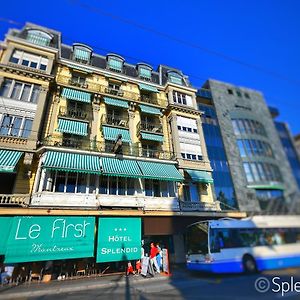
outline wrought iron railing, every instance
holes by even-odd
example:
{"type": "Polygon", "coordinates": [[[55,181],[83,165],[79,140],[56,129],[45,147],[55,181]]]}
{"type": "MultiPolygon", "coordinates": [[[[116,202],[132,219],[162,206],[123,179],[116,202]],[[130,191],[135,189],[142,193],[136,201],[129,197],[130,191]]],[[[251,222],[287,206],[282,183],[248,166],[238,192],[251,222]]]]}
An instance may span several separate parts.
{"type": "Polygon", "coordinates": [[[211,203],[203,202],[198,202],[184,201],[180,201],[180,207],[182,211],[219,211],[221,210],[219,201],[215,201],[211,203]]]}
{"type": "Polygon", "coordinates": [[[87,120],[90,119],[90,113],[84,110],[78,109],[69,108],[64,106],[60,106],[59,109],[59,116],[70,118],[83,120],[87,120]]]}
{"type": "Polygon", "coordinates": [[[109,114],[106,114],[102,115],[102,124],[106,124],[110,125],[123,127],[128,128],[128,116],[113,115],[109,114]]]}

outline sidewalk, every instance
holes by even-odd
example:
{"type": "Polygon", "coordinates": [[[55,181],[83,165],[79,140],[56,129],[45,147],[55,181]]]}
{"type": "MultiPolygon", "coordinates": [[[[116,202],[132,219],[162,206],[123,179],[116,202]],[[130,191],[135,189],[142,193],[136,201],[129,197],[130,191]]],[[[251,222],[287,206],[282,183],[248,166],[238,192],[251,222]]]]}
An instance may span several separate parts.
{"type": "Polygon", "coordinates": [[[146,278],[140,275],[136,276],[131,275],[127,277],[123,274],[117,275],[107,275],[96,277],[89,277],[65,280],[59,281],[55,280],[48,283],[39,282],[25,283],[15,286],[16,285],[8,286],[4,286],[0,287],[0,299],[14,299],[22,297],[28,297],[50,295],[64,293],[87,290],[94,289],[98,289],[112,287],[120,287],[124,286],[128,284],[132,285],[136,285],[143,284],[148,281],[154,281],[169,280],[169,276],[158,274],[154,277],[150,278],[146,278]]]}

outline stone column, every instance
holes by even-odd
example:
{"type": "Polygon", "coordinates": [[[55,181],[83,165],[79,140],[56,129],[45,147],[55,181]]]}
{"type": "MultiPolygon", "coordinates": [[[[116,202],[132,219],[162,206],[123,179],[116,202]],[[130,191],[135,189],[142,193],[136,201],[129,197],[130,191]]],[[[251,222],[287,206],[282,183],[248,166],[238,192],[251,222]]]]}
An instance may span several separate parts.
{"type": "Polygon", "coordinates": [[[179,159],[181,158],[181,152],[179,140],[178,130],[177,126],[177,122],[176,117],[178,116],[174,113],[170,113],[172,114],[168,117],[168,121],[170,124],[171,133],[171,137],[173,149],[172,149],[175,154],[175,157],[179,159]]]}
{"type": "Polygon", "coordinates": [[[52,110],[49,111],[49,115],[47,119],[49,120],[49,126],[47,132],[46,130],[46,135],[53,135],[55,129],[54,127],[57,120],[58,113],[59,109],[60,98],[59,95],[59,91],[53,96],[52,105],[52,110]]]}
{"type": "Polygon", "coordinates": [[[8,64],[9,61],[12,54],[14,50],[14,45],[13,47],[10,43],[7,48],[4,52],[3,56],[2,57],[2,64],[6,64],[4,65],[8,64]]]}

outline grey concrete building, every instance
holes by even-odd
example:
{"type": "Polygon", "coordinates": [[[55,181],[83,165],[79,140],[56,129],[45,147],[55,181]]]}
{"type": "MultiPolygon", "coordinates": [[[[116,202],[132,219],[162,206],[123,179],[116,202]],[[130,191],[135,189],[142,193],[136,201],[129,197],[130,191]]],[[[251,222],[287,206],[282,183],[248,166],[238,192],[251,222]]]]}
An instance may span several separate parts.
{"type": "MultiPolygon", "coordinates": [[[[293,200],[294,196],[297,192],[297,185],[277,132],[273,122],[272,117],[261,92],[247,88],[234,86],[234,85],[214,80],[208,80],[203,87],[211,92],[211,98],[209,104],[207,98],[204,102],[214,107],[220,129],[223,142],[235,192],[236,201],[240,210],[251,212],[261,212],[278,213],[293,209],[293,200]]],[[[198,105],[201,105],[201,98],[198,97],[198,105]]]]}

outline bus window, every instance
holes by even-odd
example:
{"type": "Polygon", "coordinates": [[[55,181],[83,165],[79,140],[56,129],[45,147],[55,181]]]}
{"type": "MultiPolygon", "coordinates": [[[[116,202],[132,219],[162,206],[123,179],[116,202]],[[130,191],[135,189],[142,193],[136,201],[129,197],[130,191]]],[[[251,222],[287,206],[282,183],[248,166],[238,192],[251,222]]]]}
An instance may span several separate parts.
{"type": "Polygon", "coordinates": [[[207,224],[203,223],[198,223],[200,224],[193,225],[189,227],[188,227],[187,231],[186,240],[186,245],[189,256],[191,254],[204,254],[202,255],[208,254],[208,233],[207,224]]]}

